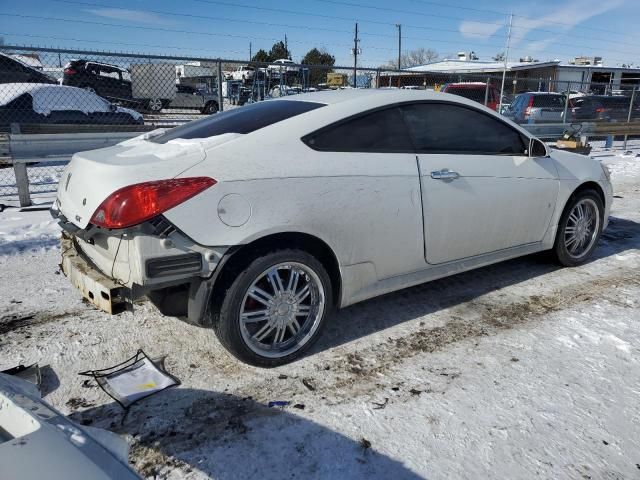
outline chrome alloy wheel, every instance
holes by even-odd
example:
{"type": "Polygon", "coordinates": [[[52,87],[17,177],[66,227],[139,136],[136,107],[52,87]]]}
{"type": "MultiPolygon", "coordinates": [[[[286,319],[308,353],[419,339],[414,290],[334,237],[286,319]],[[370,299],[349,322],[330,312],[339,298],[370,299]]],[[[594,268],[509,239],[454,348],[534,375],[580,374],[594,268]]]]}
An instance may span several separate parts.
{"type": "Polygon", "coordinates": [[[153,98],[149,100],[148,106],[149,110],[153,111],[154,112],[158,112],[163,109],[161,108],[163,107],[161,99],[157,98],[153,98]]]}
{"type": "Polygon", "coordinates": [[[264,357],[277,358],[286,356],[303,347],[313,336],[320,324],[325,308],[325,291],[319,276],[308,266],[295,262],[286,262],[272,266],[257,277],[250,286],[245,294],[240,311],[240,328],[242,337],[247,346],[255,353],[264,357]]]}
{"type": "Polygon", "coordinates": [[[564,241],[567,252],[573,259],[579,259],[588,253],[597,239],[600,225],[600,213],[597,205],[591,198],[584,198],[575,205],[568,217],[564,232],[564,241]]]}

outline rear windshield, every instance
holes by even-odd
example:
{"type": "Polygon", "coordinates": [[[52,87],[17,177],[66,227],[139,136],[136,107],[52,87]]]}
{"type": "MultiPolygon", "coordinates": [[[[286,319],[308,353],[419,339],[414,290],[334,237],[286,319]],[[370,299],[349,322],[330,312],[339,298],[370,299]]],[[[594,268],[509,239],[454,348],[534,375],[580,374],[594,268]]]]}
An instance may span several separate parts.
{"type": "Polygon", "coordinates": [[[485,99],[486,91],[486,87],[482,86],[477,87],[450,87],[446,89],[446,93],[457,95],[480,103],[484,103],[485,99]]]}
{"type": "Polygon", "coordinates": [[[175,139],[191,139],[206,138],[227,133],[247,134],[276,123],[324,106],[324,104],[312,102],[284,100],[269,100],[248,105],[219,113],[176,127],[157,137],[151,139],[150,141],[163,144],[175,139]]]}
{"type": "MultiPolygon", "coordinates": [[[[631,99],[627,97],[600,97],[599,100],[605,107],[612,108],[629,108],[631,101],[631,99]]],[[[638,102],[633,102],[636,103],[638,102]]]]}
{"type": "Polygon", "coordinates": [[[533,107],[552,108],[559,108],[563,109],[565,105],[565,97],[562,95],[533,95],[533,107]]]}

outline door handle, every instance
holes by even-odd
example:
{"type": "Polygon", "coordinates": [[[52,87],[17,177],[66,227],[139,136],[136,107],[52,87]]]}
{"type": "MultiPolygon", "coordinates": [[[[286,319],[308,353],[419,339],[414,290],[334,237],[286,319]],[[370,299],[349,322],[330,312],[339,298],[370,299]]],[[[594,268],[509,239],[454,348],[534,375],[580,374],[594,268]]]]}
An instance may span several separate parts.
{"type": "Polygon", "coordinates": [[[460,175],[456,172],[448,169],[442,169],[440,170],[431,172],[431,176],[433,179],[446,180],[451,180],[459,178],[460,175]]]}

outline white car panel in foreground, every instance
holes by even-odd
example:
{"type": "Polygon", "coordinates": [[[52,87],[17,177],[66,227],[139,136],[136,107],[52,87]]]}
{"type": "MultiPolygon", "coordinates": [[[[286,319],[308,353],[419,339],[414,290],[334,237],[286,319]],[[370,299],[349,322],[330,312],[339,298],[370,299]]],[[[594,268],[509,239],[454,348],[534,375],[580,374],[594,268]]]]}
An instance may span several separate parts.
{"type": "Polygon", "coordinates": [[[0,373],[0,477],[4,479],[37,480],[43,479],[54,480],[84,479],[101,480],[117,479],[132,480],[141,478],[128,466],[128,444],[124,439],[113,433],[105,430],[77,425],[40,400],[37,388],[24,380],[6,375],[0,373]]]}
{"type": "Polygon", "coordinates": [[[274,365],[294,358],[312,343],[308,332],[316,334],[331,305],[341,307],[397,289],[532,252],[553,249],[564,265],[576,265],[588,259],[608,218],[612,192],[606,171],[594,159],[549,149],[518,126],[473,101],[437,92],[394,90],[347,90],[304,94],[251,105],[163,133],[158,131],[110,148],[77,154],[62,175],[55,212],[79,256],[96,265],[105,278],[124,286],[117,294],[125,299],[147,294],[161,307],[213,326],[224,345],[243,360],[260,365],[274,365]],[[110,223],[111,211],[138,219],[123,229],[110,223]],[[142,218],[135,210],[165,204],[142,218]]]}

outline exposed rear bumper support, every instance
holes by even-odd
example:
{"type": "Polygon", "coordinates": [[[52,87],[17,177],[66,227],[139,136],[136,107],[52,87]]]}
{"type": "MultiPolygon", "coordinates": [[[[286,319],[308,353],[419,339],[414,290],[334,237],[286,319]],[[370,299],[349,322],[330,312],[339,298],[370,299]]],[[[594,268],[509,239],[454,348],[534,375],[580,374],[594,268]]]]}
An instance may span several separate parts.
{"type": "Polygon", "coordinates": [[[83,258],[79,255],[72,238],[67,233],[63,231],[61,242],[62,254],[61,269],[74,285],[82,294],[85,299],[107,313],[116,314],[126,310],[129,301],[131,290],[118,284],[95,269],[83,258]]]}

